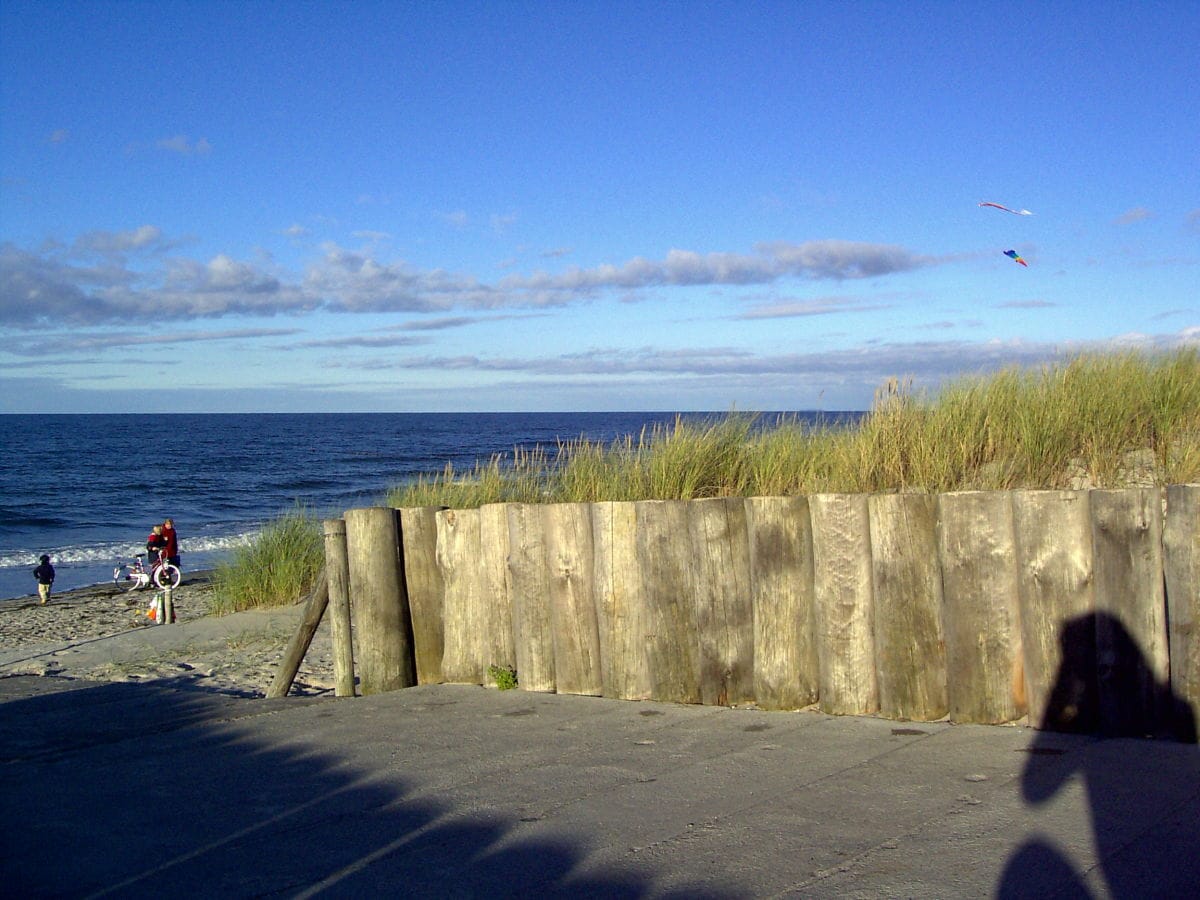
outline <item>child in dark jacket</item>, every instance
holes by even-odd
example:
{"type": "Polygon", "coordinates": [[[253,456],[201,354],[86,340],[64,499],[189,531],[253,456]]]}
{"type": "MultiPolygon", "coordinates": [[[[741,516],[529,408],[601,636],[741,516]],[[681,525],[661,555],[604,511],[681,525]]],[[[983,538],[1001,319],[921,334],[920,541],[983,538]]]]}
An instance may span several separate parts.
{"type": "Polygon", "coordinates": [[[32,573],[37,580],[40,603],[46,605],[49,599],[52,585],[55,578],[55,572],[48,555],[41,555],[40,564],[32,573]]]}

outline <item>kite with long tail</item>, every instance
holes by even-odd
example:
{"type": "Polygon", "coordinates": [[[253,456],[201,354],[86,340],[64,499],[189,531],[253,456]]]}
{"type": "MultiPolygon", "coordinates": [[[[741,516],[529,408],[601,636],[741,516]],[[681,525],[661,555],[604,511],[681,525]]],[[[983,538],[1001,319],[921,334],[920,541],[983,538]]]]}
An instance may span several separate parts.
{"type": "Polygon", "coordinates": [[[983,201],[978,204],[981,207],[989,207],[998,209],[1015,215],[1028,216],[1034,215],[1031,211],[1024,209],[1016,210],[993,202],[983,201]]]}
{"type": "Polygon", "coordinates": [[[1027,263],[1015,250],[1004,250],[1004,254],[1012,259],[1017,263],[1025,267],[1029,267],[1027,263]]]}

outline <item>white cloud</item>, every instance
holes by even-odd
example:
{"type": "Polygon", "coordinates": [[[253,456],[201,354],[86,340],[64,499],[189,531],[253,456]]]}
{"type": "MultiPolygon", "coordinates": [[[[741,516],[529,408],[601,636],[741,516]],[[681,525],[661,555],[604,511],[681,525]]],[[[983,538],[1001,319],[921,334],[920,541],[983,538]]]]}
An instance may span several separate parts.
{"type": "Polygon", "coordinates": [[[869,303],[859,298],[847,297],[825,297],[802,301],[789,301],[757,305],[737,315],[735,318],[749,320],[817,316],[848,312],[863,312],[890,308],[890,304],[880,303],[869,303]]]}
{"type": "MultiPolygon", "coordinates": [[[[5,243],[0,250],[0,323],[29,327],[38,322],[93,323],[122,320],[132,315],[154,315],[168,319],[247,314],[300,313],[320,308],[348,312],[438,312],[562,306],[594,298],[606,292],[638,292],[660,286],[704,286],[769,284],[787,277],[834,280],[870,278],[938,263],[896,246],[836,241],[763,245],[753,254],[670,251],[661,261],[637,257],[623,263],[571,269],[555,274],[510,275],[490,285],[466,274],[414,268],[403,262],[382,262],[372,250],[350,251],[329,243],[301,275],[274,272],[220,253],[205,262],[180,256],[156,257],[174,246],[156,226],[146,225],[126,232],[90,232],[78,238],[69,252],[49,244],[36,254],[5,243]],[[99,266],[74,266],[71,256],[101,255],[107,262],[99,266]],[[124,257],[142,254],[136,267],[124,257]]],[[[761,316],[817,314],[818,309],[779,308],[759,310],[761,316]]]]}
{"type": "Polygon", "coordinates": [[[207,138],[201,138],[193,143],[188,136],[180,134],[160,139],[155,143],[157,148],[165,150],[186,156],[197,155],[206,155],[212,152],[212,148],[207,138]]]}
{"type": "Polygon", "coordinates": [[[92,231],[79,236],[73,246],[75,251],[81,253],[120,254],[153,248],[164,248],[168,246],[160,229],[155,226],[144,225],[132,230],[120,232],[110,232],[92,231]]]}
{"type": "Polygon", "coordinates": [[[1115,220],[1116,223],[1124,225],[1146,220],[1152,217],[1152,212],[1148,209],[1144,207],[1135,207],[1119,215],[1115,220]]]}

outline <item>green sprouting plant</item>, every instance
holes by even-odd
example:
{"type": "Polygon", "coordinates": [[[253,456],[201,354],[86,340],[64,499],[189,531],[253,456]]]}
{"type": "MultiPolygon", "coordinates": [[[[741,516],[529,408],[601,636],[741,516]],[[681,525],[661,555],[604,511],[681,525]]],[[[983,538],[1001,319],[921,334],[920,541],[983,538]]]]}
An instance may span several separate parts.
{"type": "Polygon", "coordinates": [[[487,671],[488,675],[496,685],[499,690],[510,690],[518,687],[518,681],[516,669],[510,665],[501,666],[495,665],[490,665],[487,671]]]}

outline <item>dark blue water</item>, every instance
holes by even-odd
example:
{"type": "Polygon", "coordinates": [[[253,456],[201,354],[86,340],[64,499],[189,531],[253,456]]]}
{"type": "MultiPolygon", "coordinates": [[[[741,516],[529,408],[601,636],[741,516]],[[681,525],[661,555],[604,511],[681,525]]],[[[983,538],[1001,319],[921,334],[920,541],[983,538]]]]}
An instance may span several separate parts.
{"type": "MultiPolygon", "coordinates": [[[[379,503],[389,489],[425,473],[440,472],[449,461],[460,471],[495,455],[583,437],[606,443],[659,423],[673,423],[675,413],[342,414],[74,415],[0,415],[0,599],[36,593],[32,571],[40,554],[49,553],[58,572],[56,591],[110,580],[115,560],[142,551],[151,525],[173,517],[180,537],[184,571],[211,567],[252,536],[263,523],[299,504],[318,517],[336,516],[350,508],[379,503]]],[[[688,419],[719,419],[719,414],[688,414],[688,419]]],[[[795,417],[810,422],[820,414],[796,412],[795,417]]],[[[778,413],[762,415],[762,422],[776,421],[778,413]]]]}

